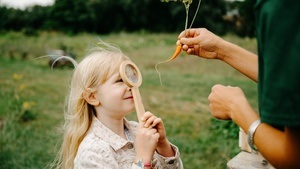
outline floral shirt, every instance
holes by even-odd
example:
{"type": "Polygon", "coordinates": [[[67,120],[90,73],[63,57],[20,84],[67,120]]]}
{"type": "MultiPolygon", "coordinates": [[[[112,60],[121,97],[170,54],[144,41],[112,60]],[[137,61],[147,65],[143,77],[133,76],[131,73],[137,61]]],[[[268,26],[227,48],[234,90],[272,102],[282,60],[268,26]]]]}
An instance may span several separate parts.
{"type": "MultiPolygon", "coordinates": [[[[74,160],[74,169],[130,169],[138,169],[139,167],[133,163],[135,159],[135,140],[138,123],[133,121],[127,121],[124,117],[124,122],[125,126],[128,130],[130,137],[129,141],[124,139],[112,131],[104,125],[94,116],[91,127],[87,134],[83,140],[80,144],[77,154],[74,160]]],[[[152,164],[157,169],[182,169],[183,167],[178,148],[173,144],[172,147],[176,153],[174,157],[164,157],[155,152],[152,164]]]]}

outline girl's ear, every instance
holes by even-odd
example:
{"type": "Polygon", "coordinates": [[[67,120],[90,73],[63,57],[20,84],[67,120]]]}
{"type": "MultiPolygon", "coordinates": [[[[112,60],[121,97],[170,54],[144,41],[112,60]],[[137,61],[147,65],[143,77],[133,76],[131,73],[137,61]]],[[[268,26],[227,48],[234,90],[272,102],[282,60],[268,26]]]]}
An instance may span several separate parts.
{"type": "Polygon", "coordinates": [[[100,101],[96,98],[94,93],[85,91],[84,93],[83,91],[83,98],[91,105],[96,106],[100,105],[100,101]]]}

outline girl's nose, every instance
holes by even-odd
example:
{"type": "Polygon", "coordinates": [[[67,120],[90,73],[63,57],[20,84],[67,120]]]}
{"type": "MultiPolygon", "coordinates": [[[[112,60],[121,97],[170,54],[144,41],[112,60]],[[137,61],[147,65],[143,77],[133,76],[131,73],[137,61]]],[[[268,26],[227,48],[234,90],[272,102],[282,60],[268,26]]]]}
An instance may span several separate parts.
{"type": "Polygon", "coordinates": [[[128,86],[127,91],[131,91],[131,88],[129,87],[128,86]]]}

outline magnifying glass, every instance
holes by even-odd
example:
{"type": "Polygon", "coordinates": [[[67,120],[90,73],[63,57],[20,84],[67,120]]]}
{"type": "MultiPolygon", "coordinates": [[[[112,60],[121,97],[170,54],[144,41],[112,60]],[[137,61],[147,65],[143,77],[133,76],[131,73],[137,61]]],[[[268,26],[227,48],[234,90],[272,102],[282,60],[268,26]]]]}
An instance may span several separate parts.
{"type": "Polygon", "coordinates": [[[121,63],[119,71],[120,71],[120,75],[126,85],[131,88],[131,89],[133,96],[135,107],[139,122],[140,122],[141,117],[145,112],[145,110],[142,102],[140,93],[138,88],[141,84],[142,82],[142,78],[141,73],[138,68],[133,62],[128,60],[121,63]]]}

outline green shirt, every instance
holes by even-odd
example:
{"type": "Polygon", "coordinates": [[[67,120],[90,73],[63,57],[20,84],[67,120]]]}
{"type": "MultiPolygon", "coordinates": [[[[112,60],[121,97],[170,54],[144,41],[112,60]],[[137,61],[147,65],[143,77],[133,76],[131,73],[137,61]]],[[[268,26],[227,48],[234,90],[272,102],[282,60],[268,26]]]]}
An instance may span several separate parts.
{"type": "Polygon", "coordinates": [[[262,122],[265,122],[272,125],[293,127],[300,126],[300,18],[300,0],[257,0],[255,7],[257,27],[258,53],[259,59],[259,78],[258,82],[259,102],[259,110],[262,122]]]}

